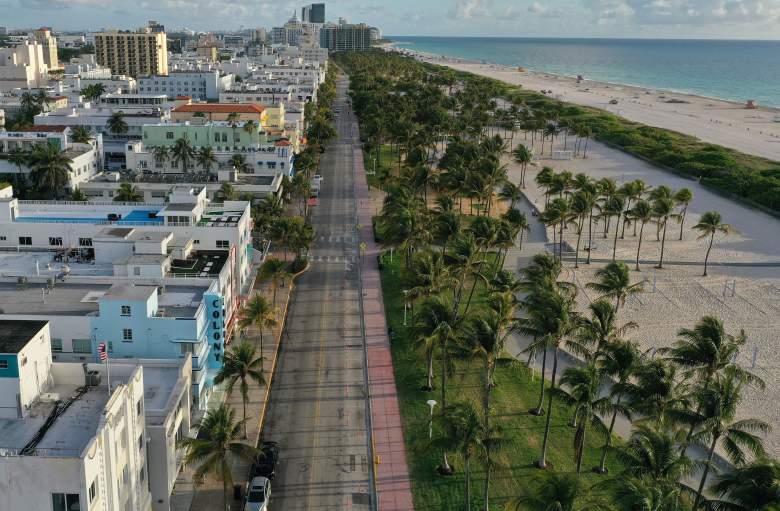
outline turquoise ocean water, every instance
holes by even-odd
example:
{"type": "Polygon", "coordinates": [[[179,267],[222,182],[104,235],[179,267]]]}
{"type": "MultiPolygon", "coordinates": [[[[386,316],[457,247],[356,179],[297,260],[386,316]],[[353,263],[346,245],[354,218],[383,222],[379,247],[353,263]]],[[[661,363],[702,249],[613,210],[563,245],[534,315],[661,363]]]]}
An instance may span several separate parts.
{"type": "Polygon", "coordinates": [[[763,105],[780,107],[780,41],[686,40],[512,38],[387,36],[402,48],[476,61],[512,66],[522,66],[528,69],[572,77],[580,74],[591,80],[661,89],[741,102],[751,98],[763,105]]]}

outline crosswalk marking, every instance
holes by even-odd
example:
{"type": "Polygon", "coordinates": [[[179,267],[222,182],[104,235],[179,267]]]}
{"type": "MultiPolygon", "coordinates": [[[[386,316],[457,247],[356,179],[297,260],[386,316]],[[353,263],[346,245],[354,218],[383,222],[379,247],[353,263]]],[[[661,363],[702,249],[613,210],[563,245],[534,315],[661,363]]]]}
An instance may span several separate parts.
{"type": "Polygon", "coordinates": [[[309,260],[313,262],[332,263],[353,263],[357,261],[357,257],[353,255],[349,256],[320,256],[314,255],[309,257],[309,260]]]}

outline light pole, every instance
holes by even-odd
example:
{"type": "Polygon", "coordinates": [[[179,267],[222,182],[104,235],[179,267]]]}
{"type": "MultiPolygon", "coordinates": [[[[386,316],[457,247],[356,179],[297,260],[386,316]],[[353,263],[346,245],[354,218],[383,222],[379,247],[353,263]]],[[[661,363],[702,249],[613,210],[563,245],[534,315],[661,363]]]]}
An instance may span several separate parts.
{"type": "Polygon", "coordinates": [[[409,292],[410,291],[406,289],[402,291],[404,295],[404,305],[403,322],[403,326],[407,326],[407,296],[409,292]]]}
{"type": "Polygon", "coordinates": [[[438,402],[432,399],[431,399],[427,401],[427,403],[430,408],[429,430],[429,439],[433,438],[432,437],[432,427],[433,415],[434,409],[438,402]]]}

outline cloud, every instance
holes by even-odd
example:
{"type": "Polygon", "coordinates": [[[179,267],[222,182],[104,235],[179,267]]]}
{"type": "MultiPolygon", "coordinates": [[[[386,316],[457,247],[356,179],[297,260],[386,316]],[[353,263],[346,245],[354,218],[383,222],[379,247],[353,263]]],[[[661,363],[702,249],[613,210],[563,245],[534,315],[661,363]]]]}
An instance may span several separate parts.
{"type": "Polygon", "coordinates": [[[535,1],[528,7],[527,11],[532,14],[543,17],[550,18],[560,18],[564,17],[564,13],[561,9],[555,8],[552,9],[541,4],[535,1]]]}
{"type": "Polygon", "coordinates": [[[598,20],[623,20],[640,25],[685,25],[696,26],[722,24],[772,23],[780,20],[780,0],[584,0],[584,4],[598,20]]]}
{"type": "Polygon", "coordinates": [[[456,0],[455,4],[448,14],[452,19],[470,19],[483,17],[487,16],[491,2],[491,0],[456,0]]]}

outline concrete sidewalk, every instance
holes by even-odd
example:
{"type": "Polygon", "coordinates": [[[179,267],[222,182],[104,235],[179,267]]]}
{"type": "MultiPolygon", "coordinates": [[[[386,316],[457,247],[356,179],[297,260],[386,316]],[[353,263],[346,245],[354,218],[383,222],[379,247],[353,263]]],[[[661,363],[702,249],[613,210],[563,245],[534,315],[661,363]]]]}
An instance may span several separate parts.
{"type": "Polygon", "coordinates": [[[355,139],[354,162],[355,192],[361,249],[360,259],[362,279],[363,303],[363,312],[368,353],[368,363],[375,460],[375,477],[378,502],[378,509],[382,511],[411,510],[413,506],[410,477],[406,460],[403,430],[386,322],[377,257],[382,250],[374,240],[372,224],[372,211],[362,153],[355,139]]]}
{"type": "MultiPolygon", "coordinates": [[[[258,444],[266,413],[266,408],[274,372],[289,301],[294,285],[289,278],[285,286],[278,288],[275,305],[277,309],[277,326],[271,331],[263,331],[263,340],[264,372],[267,384],[262,386],[250,381],[249,388],[249,399],[247,403],[247,438],[244,442],[253,446],[258,444]]],[[[211,511],[223,509],[223,488],[221,482],[208,477],[200,486],[193,483],[194,466],[184,466],[177,479],[171,500],[171,511],[211,511]]],[[[227,403],[235,412],[235,417],[240,420],[243,416],[243,403],[240,391],[237,387],[229,397],[221,386],[213,388],[208,408],[213,409],[223,402],[227,403]]],[[[233,484],[246,487],[249,464],[246,460],[234,459],[232,464],[233,484]]],[[[260,352],[260,338],[259,331],[255,326],[248,328],[243,335],[239,332],[234,336],[231,345],[245,341],[256,347],[258,356],[260,352]]],[[[255,282],[249,295],[241,298],[248,299],[258,291],[271,301],[273,294],[269,284],[265,283],[259,284],[255,282]]],[[[229,488],[231,510],[241,509],[241,502],[232,500],[233,489],[229,488]]],[[[281,253],[271,255],[282,259],[281,253]]]]}

